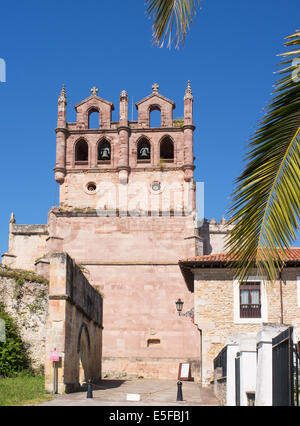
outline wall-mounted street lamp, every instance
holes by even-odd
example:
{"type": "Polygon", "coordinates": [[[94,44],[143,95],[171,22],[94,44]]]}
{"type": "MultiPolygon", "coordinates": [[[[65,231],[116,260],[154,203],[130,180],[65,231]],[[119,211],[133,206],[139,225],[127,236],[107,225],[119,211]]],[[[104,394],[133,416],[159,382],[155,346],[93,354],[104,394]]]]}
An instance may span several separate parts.
{"type": "Polygon", "coordinates": [[[185,313],[183,315],[182,311],[184,303],[181,299],[179,299],[174,303],[176,304],[176,308],[179,316],[188,317],[194,318],[194,310],[193,308],[185,313]]]}

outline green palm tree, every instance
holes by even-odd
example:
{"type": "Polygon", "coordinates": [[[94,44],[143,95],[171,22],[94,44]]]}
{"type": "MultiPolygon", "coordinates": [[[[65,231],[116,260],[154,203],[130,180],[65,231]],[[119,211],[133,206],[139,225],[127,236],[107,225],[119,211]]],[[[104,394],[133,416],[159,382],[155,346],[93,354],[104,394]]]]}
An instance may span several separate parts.
{"type": "Polygon", "coordinates": [[[283,54],[285,60],[280,65],[285,67],[279,72],[280,78],[276,85],[270,104],[266,109],[266,113],[250,141],[249,148],[246,158],[247,163],[243,172],[236,181],[236,188],[233,194],[230,210],[231,218],[229,222],[233,227],[229,234],[227,242],[232,257],[236,262],[236,275],[241,280],[245,278],[253,267],[257,267],[260,274],[265,275],[273,282],[277,277],[277,272],[284,266],[285,251],[296,239],[299,222],[300,206],[300,37],[300,30],[288,37],[285,45],[291,49],[283,54]]]}
{"type": "Polygon", "coordinates": [[[178,48],[184,41],[191,24],[193,23],[193,18],[196,14],[197,6],[200,6],[199,0],[146,0],[146,4],[147,8],[146,12],[148,16],[154,19],[153,32],[154,43],[159,46],[162,47],[167,38],[168,40],[167,47],[171,47],[173,41],[178,48]],[[174,38],[173,40],[173,35],[175,32],[174,38]]]}

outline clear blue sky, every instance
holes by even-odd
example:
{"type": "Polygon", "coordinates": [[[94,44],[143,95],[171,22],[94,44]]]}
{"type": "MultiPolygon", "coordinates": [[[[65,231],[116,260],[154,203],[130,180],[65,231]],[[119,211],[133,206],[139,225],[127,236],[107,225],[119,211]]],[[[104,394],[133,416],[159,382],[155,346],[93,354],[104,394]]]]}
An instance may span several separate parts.
{"type": "Polygon", "coordinates": [[[54,181],[55,151],[55,129],[57,116],[57,100],[62,84],[66,83],[68,99],[68,121],[75,121],[74,104],[89,96],[91,86],[96,85],[99,89],[99,95],[115,104],[113,119],[118,120],[118,101],[121,90],[125,89],[135,103],[150,93],[153,81],[159,83],[161,93],[176,102],[175,118],[183,115],[183,98],[187,80],[191,80],[194,99],[196,174],[196,180],[205,182],[205,217],[219,219],[226,213],[234,180],[241,172],[247,143],[269,99],[276,76],[273,74],[280,59],[275,55],[282,52],[284,38],[299,28],[299,0],[202,0],[202,10],[198,13],[183,50],[153,48],[151,37],[151,21],[146,18],[143,0],[110,1],[92,0],[80,1],[76,0],[18,1],[2,3],[0,19],[0,58],[5,59],[7,66],[7,82],[0,85],[1,195],[0,224],[0,253],[7,250],[9,214],[14,210],[18,224],[46,223],[48,208],[58,204],[58,184],[54,181]]]}

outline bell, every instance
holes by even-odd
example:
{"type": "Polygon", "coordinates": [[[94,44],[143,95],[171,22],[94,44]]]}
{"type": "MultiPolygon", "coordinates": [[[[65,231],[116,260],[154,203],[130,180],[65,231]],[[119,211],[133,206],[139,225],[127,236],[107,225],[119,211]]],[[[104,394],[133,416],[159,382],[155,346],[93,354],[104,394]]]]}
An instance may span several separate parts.
{"type": "Polygon", "coordinates": [[[149,149],[148,147],[145,147],[141,148],[140,152],[140,156],[144,158],[149,158],[149,149]]]}
{"type": "Polygon", "coordinates": [[[110,153],[109,148],[104,148],[101,153],[101,159],[106,160],[108,160],[110,157],[110,153]]]}

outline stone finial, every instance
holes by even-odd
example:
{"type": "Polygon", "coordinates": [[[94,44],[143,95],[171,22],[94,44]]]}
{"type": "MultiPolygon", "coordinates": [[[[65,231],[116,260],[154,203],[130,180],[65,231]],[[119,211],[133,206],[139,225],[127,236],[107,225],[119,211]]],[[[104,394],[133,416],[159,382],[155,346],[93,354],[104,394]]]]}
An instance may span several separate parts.
{"type": "Polygon", "coordinates": [[[95,86],[93,86],[91,90],[92,96],[97,96],[98,91],[99,91],[97,87],[95,86]]]}
{"type": "Polygon", "coordinates": [[[220,220],[220,224],[225,225],[226,223],[226,219],[224,217],[220,220]]]}
{"type": "Polygon", "coordinates": [[[60,93],[60,95],[58,101],[59,105],[61,103],[65,103],[65,104],[67,103],[67,99],[66,94],[65,86],[64,84],[60,93]]]}
{"type": "Polygon", "coordinates": [[[186,89],[184,99],[193,99],[192,91],[191,89],[190,80],[188,80],[187,88],[186,89]]]}
{"type": "Polygon", "coordinates": [[[10,218],[9,223],[16,223],[15,214],[13,213],[12,212],[10,218]]]}
{"type": "Polygon", "coordinates": [[[152,86],[153,93],[158,93],[159,87],[160,86],[156,83],[155,82],[152,86]]]}
{"type": "Polygon", "coordinates": [[[126,90],[124,90],[121,92],[120,99],[121,100],[129,99],[128,98],[128,96],[126,90]]]}
{"type": "Polygon", "coordinates": [[[215,219],[213,217],[211,220],[210,218],[209,224],[216,224],[217,223],[215,219]]]}

